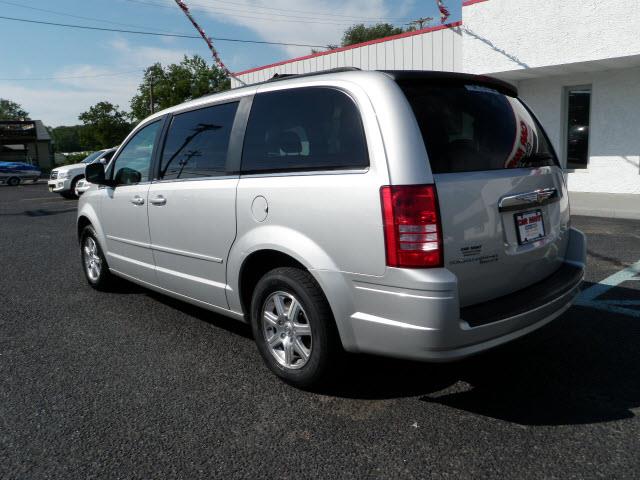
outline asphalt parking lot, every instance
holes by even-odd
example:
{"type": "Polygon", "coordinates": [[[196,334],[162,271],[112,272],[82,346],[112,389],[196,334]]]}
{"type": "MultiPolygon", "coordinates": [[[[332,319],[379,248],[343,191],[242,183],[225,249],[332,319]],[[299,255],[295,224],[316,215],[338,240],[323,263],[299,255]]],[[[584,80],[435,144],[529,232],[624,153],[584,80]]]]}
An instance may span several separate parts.
{"type": "Polygon", "coordinates": [[[581,301],[548,328],[506,347],[454,364],[429,365],[350,355],[334,388],[322,394],[302,392],[279,382],[263,365],[246,326],[128,284],[115,293],[97,293],[87,285],[82,274],[75,234],[76,202],[48,193],[44,184],[0,188],[0,478],[201,478],[240,477],[263,478],[638,478],[640,464],[640,276],[627,268],[640,260],[640,222],[575,216],[572,223],[589,235],[589,267],[581,301]]]}

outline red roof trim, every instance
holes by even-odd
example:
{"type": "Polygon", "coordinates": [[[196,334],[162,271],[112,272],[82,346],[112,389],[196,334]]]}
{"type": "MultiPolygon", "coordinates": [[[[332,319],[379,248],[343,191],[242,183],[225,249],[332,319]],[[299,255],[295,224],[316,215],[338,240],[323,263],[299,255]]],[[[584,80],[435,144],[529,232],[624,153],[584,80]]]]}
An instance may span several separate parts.
{"type": "MultiPolygon", "coordinates": [[[[238,76],[286,64],[326,55],[379,43],[408,37],[412,36],[456,27],[462,25],[461,21],[434,27],[429,27],[419,30],[399,34],[392,36],[377,39],[332,50],[317,53],[291,59],[239,72],[235,72],[234,75],[238,76]]],[[[478,0],[482,2],[487,0],[478,0]]]]}
{"type": "Polygon", "coordinates": [[[469,6],[474,4],[484,2],[489,0],[467,0],[462,3],[463,8],[464,7],[469,6]]]}

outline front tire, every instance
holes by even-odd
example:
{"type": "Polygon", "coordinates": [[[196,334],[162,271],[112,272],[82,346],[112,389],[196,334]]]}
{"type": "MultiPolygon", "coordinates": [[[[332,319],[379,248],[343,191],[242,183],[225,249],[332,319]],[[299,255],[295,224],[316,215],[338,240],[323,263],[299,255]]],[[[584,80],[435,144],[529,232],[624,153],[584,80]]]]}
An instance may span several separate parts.
{"type": "Polygon", "coordinates": [[[255,287],[251,305],[251,321],[254,337],[260,354],[267,365],[274,373],[288,383],[301,388],[313,388],[325,383],[340,350],[339,339],[332,314],[327,301],[319,286],[309,272],[296,268],[285,267],[272,270],[263,276],[255,287]]]}
{"type": "Polygon", "coordinates": [[[7,184],[12,187],[17,186],[20,184],[20,178],[16,177],[11,177],[7,180],[7,184]]]}
{"type": "Polygon", "coordinates": [[[75,199],[79,198],[75,191],[76,185],[78,181],[84,177],[80,176],[75,178],[74,178],[71,184],[70,189],[71,190],[61,193],[61,194],[64,198],[69,199],[75,199]]]}
{"type": "Polygon", "coordinates": [[[106,290],[113,284],[113,276],[110,271],[104,255],[98,241],[96,233],[92,226],[88,225],[83,230],[80,239],[82,265],[85,276],[90,286],[98,290],[106,290]]]}

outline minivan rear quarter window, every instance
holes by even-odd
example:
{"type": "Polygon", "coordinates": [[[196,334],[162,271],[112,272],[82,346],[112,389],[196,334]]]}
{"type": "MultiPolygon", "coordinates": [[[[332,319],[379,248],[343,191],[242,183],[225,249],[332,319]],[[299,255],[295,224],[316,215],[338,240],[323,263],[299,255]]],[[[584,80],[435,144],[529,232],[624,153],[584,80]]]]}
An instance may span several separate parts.
{"type": "Polygon", "coordinates": [[[321,87],[309,87],[261,93],[257,95],[253,102],[245,137],[242,159],[242,172],[247,173],[256,173],[270,171],[298,171],[344,169],[357,169],[367,167],[369,163],[364,132],[359,111],[354,101],[345,93],[337,89],[321,87]]]}
{"type": "Polygon", "coordinates": [[[399,82],[412,108],[421,131],[433,173],[448,173],[557,165],[557,160],[538,122],[519,100],[482,85],[466,84],[444,84],[423,82],[399,82]]]}
{"type": "Polygon", "coordinates": [[[165,180],[214,176],[224,175],[231,131],[239,102],[233,102],[208,107],[177,114],[173,117],[166,138],[160,166],[159,178],[165,180]]]}

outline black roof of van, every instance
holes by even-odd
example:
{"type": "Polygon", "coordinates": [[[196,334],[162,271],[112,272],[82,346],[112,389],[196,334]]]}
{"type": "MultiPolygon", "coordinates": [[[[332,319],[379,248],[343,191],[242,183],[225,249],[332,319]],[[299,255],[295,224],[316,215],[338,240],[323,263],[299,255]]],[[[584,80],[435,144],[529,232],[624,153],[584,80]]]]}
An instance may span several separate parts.
{"type": "Polygon", "coordinates": [[[387,74],[394,80],[400,83],[427,82],[449,84],[453,83],[458,84],[467,84],[471,83],[477,85],[486,86],[506,95],[514,97],[518,97],[518,92],[517,87],[505,81],[489,76],[452,72],[430,71],[415,71],[393,70],[379,70],[383,73],[387,74]]]}

